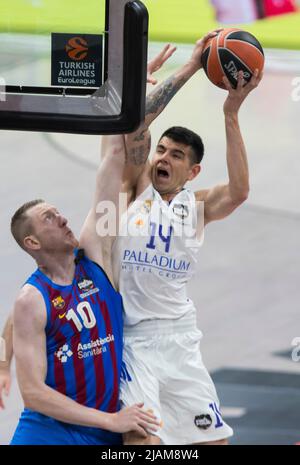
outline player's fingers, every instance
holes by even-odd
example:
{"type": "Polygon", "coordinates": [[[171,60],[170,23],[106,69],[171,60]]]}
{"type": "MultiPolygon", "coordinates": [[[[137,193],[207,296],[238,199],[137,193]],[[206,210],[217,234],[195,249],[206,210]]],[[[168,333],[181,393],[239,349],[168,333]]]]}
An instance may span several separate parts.
{"type": "Polygon", "coordinates": [[[166,44],[168,45],[165,45],[161,52],[149,63],[148,68],[150,68],[153,72],[159,70],[162,65],[166,62],[175,51],[178,48],[170,44],[166,44]]]}
{"type": "Polygon", "coordinates": [[[172,46],[170,45],[172,44],[169,43],[165,44],[162,50],[161,49],[160,55],[164,55],[169,48],[172,46]]]}
{"type": "Polygon", "coordinates": [[[4,409],[5,408],[4,405],[2,395],[1,389],[0,391],[0,409],[4,409]]]}
{"type": "Polygon", "coordinates": [[[264,75],[262,71],[260,74],[259,72],[259,75],[257,79],[257,86],[258,86],[263,78],[264,75]]]}
{"type": "Polygon", "coordinates": [[[232,90],[232,86],[231,86],[230,82],[226,76],[223,76],[222,80],[223,80],[224,85],[227,90],[230,91],[232,90]]]}
{"type": "Polygon", "coordinates": [[[142,421],[146,421],[147,423],[155,425],[159,425],[160,423],[160,421],[158,421],[157,417],[153,416],[155,415],[147,414],[146,412],[142,412],[141,414],[140,412],[140,418],[142,421]]]}
{"type": "Polygon", "coordinates": [[[151,420],[155,420],[158,418],[152,413],[147,412],[144,410],[139,410],[139,412],[137,413],[139,413],[141,417],[146,418],[153,419],[151,420]]]}
{"type": "Polygon", "coordinates": [[[205,41],[210,38],[214,37],[220,32],[224,29],[223,28],[220,28],[213,30],[207,33],[203,38],[205,41]]]}
{"type": "Polygon", "coordinates": [[[148,76],[147,79],[147,83],[154,85],[156,85],[158,81],[156,81],[158,80],[152,77],[153,76],[148,76]]]}
{"type": "Polygon", "coordinates": [[[249,91],[250,91],[256,88],[258,85],[260,81],[259,76],[260,74],[258,69],[256,69],[253,74],[250,81],[247,85],[249,91]]]}
{"type": "Polygon", "coordinates": [[[137,423],[132,431],[136,431],[141,437],[146,438],[147,438],[148,434],[145,430],[145,429],[140,426],[137,423]]]}
{"type": "Polygon", "coordinates": [[[141,408],[144,406],[144,402],[139,402],[141,403],[134,404],[134,407],[138,407],[141,408]]]}
{"type": "Polygon", "coordinates": [[[255,69],[251,78],[250,82],[254,84],[255,84],[258,78],[259,74],[259,70],[257,69],[255,69]]]}
{"type": "Polygon", "coordinates": [[[256,86],[260,83],[263,77],[263,71],[259,72],[259,71],[260,70],[256,69],[254,74],[255,82],[256,86]]]}
{"type": "Polygon", "coordinates": [[[158,64],[161,60],[161,59],[164,55],[164,51],[161,51],[160,53],[151,60],[148,63],[148,70],[154,71],[157,68],[158,64]]]}
{"type": "Polygon", "coordinates": [[[143,428],[145,431],[149,431],[150,430],[154,432],[157,432],[159,428],[159,425],[155,426],[151,424],[151,425],[146,421],[139,421],[139,426],[143,428]]]}
{"type": "Polygon", "coordinates": [[[162,59],[168,51],[170,49],[171,45],[169,42],[168,44],[166,44],[156,57],[155,59],[162,59]]]}
{"type": "Polygon", "coordinates": [[[137,413],[139,418],[150,423],[155,424],[159,424],[159,423],[157,418],[152,411],[145,411],[144,409],[140,408],[139,407],[137,413]]]}
{"type": "Polygon", "coordinates": [[[173,44],[168,43],[168,45],[167,43],[159,54],[158,57],[159,57],[163,58],[165,55],[170,53],[171,51],[175,51],[176,49],[177,48],[172,45],[173,44]]]}
{"type": "Polygon", "coordinates": [[[238,74],[237,85],[237,89],[240,90],[243,88],[244,84],[244,78],[243,71],[239,71],[238,74]]]}
{"type": "Polygon", "coordinates": [[[200,40],[200,45],[204,45],[208,40],[213,38],[218,34],[216,33],[209,33],[200,40]]]}
{"type": "Polygon", "coordinates": [[[147,416],[148,416],[152,418],[158,418],[155,415],[153,410],[152,409],[148,409],[146,410],[143,408],[141,408],[140,411],[147,416]]]}
{"type": "Polygon", "coordinates": [[[224,29],[222,28],[219,28],[212,30],[207,33],[206,36],[215,35],[216,35],[224,29]]]}
{"type": "Polygon", "coordinates": [[[212,38],[216,36],[218,34],[217,30],[215,31],[209,32],[196,42],[196,45],[199,47],[204,47],[207,41],[212,38]]]}
{"type": "Polygon", "coordinates": [[[177,47],[169,45],[171,46],[166,51],[163,57],[162,58],[162,63],[165,63],[173,54],[177,49],[177,47]]]}

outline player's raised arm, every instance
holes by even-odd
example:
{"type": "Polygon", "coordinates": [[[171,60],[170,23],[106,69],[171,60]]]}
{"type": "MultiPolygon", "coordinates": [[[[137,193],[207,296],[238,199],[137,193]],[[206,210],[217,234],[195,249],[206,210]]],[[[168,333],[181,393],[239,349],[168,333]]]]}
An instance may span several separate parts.
{"type": "Polygon", "coordinates": [[[215,186],[214,188],[200,191],[196,193],[196,198],[205,202],[204,209],[205,223],[224,218],[230,214],[247,199],[249,191],[249,174],[246,150],[239,125],[238,114],[241,105],[251,91],[256,88],[262,78],[262,74],[259,74],[257,69],[250,82],[244,87],[243,72],[239,73],[237,90],[232,88],[227,78],[224,77],[224,83],[228,91],[228,95],[224,105],[224,109],[227,149],[227,164],[229,180],[227,184],[215,186]]]}
{"type": "Polygon", "coordinates": [[[153,415],[142,410],[142,405],[136,405],[118,413],[110,414],[80,404],[49,386],[45,382],[47,371],[46,340],[45,330],[46,322],[46,309],[42,295],[32,286],[26,285],[22,290],[20,295],[15,304],[13,324],[14,332],[14,350],[15,354],[18,380],[25,407],[68,424],[94,427],[120,433],[133,430],[146,437],[145,428],[156,429],[157,423],[153,415]]]}
{"type": "Polygon", "coordinates": [[[2,336],[4,347],[4,356],[5,356],[3,360],[0,359],[0,409],[4,408],[3,394],[8,396],[10,391],[11,385],[11,373],[10,368],[13,355],[12,334],[13,330],[12,321],[12,315],[9,316],[5,324],[2,336]]]}
{"type": "Polygon", "coordinates": [[[121,190],[123,173],[125,161],[125,153],[124,136],[120,135],[110,135],[102,138],[102,146],[101,150],[102,160],[99,166],[96,177],[96,186],[92,206],[81,231],[80,238],[80,247],[84,248],[86,254],[89,258],[102,266],[112,280],[111,267],[111,247],[114,239],[117,233],[118,223],[118,216],[119,194],[121,190]]]}
{"type": "MultiPolygon", "coordinates": [[[[162,112],[171,100],[184,85],[198,70],[202,68],[201,59],[202,52],[208,39],[217,35],[217,31],[212,31],[196,42],[192,55],[187,62],[177,71],[167,79],[160,84],[147,96],[146,101],[145,121],[141,125],[135,132],[126,135],[125,139],[127,156],[126,157],[126,168],[124,172],[124,190],[129,191],[134,188],[140,175],[143,171],[149,155],[151,146],[151,138],[149,128],[151,124],[162,112]]],[[[152,73],[158,70],[163,64],[173,53],[176,50],[170,46],[166,46],[161,53],[152,61],[148,65],[148,82],[156,82],[152,75],[152,73]]]]}

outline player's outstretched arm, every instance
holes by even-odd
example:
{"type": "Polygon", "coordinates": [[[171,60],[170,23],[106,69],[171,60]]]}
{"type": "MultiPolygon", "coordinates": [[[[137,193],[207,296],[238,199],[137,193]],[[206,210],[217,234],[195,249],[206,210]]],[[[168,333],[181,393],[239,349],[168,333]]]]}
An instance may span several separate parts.
{"type": "Polygon", "coordinates": [[[237,89],[233,89],[225,76],[224,83],[228,91],[228,95],[224,104],[224,109],[227,149],[227,164],[229,180],[227,184],[217,186],[211,189],[200,191],[196,193],[196,199],[204,201],[204,209],[205,223],[224,218],[230,214],[247,199],[249,191],[249,174],[246,150],[239,125],[238,116],[239,109],[246,98],[258,85],[262,78],[257,69],[250,82],[244,87],[243,72],[239,73],[237,89]]]}
{"type": "Polygon", "coordinates": [[[13,332],[12,321],[12,315],[10,315],[7,320],[2,335],[4,347],[4,359],[0,360],[0,409],[4,409],[3,393],[7,396],[9,395],[11,386],[11,373],[10,368],[13,355],[12,332],[13,332]]]}
{"type": "Polygon", "coordinates": [[[118,226],[118,221],[119,195],[122,185],[122,178],[125,161],[125,148],[123,135],[112,135],[102,138],[102,151],[103,157],[97,172],[95,192],[93,198],[92,206],[81,231],[79,243],[81,248],[84,248],[86,255],[91,259],[103,267],[112,282],[111,257],[111,249],[113,241],[117,234],[118,226]]]}
{"type": "Polygon", "coordinates": [[[129,408],[124,412],[120,412],[113,414],[99,411],[95,409],[86,407],[74,401],[70,398],[56,391],[45,384],[45,380],[47,372],[46,341],[45,331],[46,321],[46,310],[43,298],[39,292],[31,286],[26,285],[15,303],[13,324],[14,332],[13,338],[18,380],[25,407],[63,422],[71,424],[98,428],[121,433],[134,430],[146,437],[145,428],[156,430],[158,423],[153,415],[144,411],[141,405],[135,405],[129,408]]]}
{"type": "MultiPolygon", "coordinates": [[[[202,38],[196,42],[193,52],[189,60],[177,71],[167,79],[156,87],[146,98],[146,103],[145,120],[135,132],[126,135],[125,139],[127,156],[126,157],[126,168],[124,172],[124,191],[130,191],[135,188],[138,180],[145,167],[150,152],[151,144],[151,137],[149,129],[151,124],[162,112],[176,94],[184,85],[198,70],[202,68],[201,59],[202,52],[206,43],[210,38],[215,36],[220,29],[207,34],[202,38]]],[[[148,64],[148,75],[151,74],[147,81],[156,83],[155,79],[149,80],[153,72],[158,70],[174,52],[175,48],[167,45],[163,50],[153,61],[148,64]]]]}

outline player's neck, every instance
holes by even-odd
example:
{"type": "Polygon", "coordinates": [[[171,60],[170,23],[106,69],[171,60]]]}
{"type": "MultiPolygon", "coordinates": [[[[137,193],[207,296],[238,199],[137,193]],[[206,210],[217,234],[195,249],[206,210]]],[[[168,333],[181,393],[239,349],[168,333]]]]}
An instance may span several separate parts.
{"type": "Polygon", "coordinates": [[[74,277],[75,269],[74,255],[73,252],[69,254],[64,253],[60,255],[53,254],[41,257],[37,261],[38,266],[41,271],[53,282],[59,285],[68,285],[72,283],[74,277]]]}
{"type": "Polygon", "coordinates": [[[178,188],[172,192],[160,194],[161,197],[165,202],[170,203],[176,196],[179,193],[183,190],[183,187],[180,187],[178,188]]]}

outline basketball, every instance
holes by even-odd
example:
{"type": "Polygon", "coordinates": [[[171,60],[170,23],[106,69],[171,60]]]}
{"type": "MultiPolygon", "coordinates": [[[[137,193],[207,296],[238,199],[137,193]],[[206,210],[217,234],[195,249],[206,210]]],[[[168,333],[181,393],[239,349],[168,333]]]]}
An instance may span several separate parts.
{"type": "Polygon", "coordinates": [[[218,35],[208,41],[202,53],[201,62],[204,70],[207,76],[212,83],[221,88],[226,89],[222,79],[225,74],[234,89],[237,85],[238,72],[243,70],[245,83],[250,81],[255,69],[262,71],[264,66],[264,54],[262,46],[256,38],[248,32],[234,28],[227,28],[219,32],[218,35]]]}

